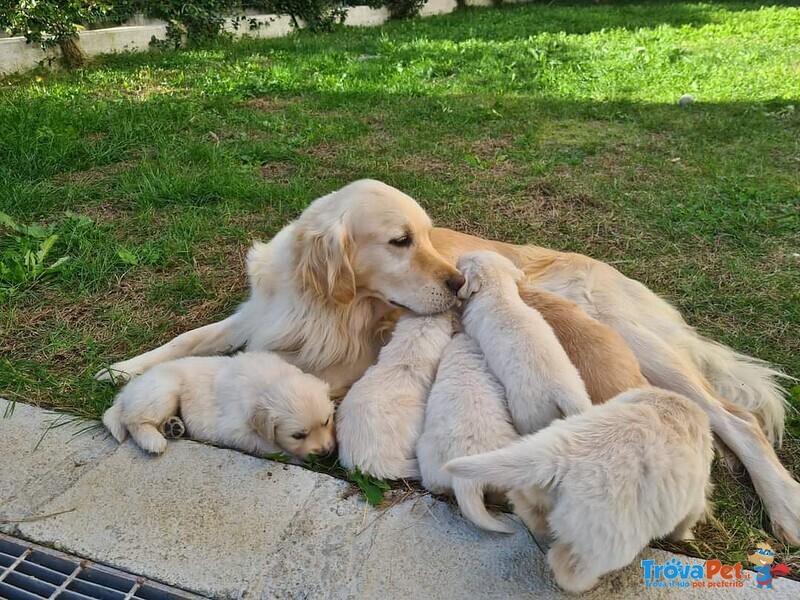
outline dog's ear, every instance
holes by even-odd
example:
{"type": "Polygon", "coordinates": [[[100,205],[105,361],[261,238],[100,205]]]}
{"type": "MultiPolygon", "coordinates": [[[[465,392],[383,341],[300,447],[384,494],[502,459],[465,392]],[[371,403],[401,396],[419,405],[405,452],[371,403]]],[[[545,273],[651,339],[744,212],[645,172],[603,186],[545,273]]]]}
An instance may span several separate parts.
{"type": "Polygon", "coordinates": [[[251,413],[247,423],[260,435],[268,441],[274,442],[276,438],[276,434],[277,422],[268,409],[263,406],[256,406],[251,413]]]}
{"type": "Polygon", "coordinates": [[[344,221],[340,219],[317,231],[306,227],[301,227],[297,234],[298,254],[297,274],[303,287],[323,296],[328,297],[341,304],[352,302],[356,294],[355,276],[350,259],[353,243],[344,221]]]}
{"type": "Polygon", "coordinates": [[[458,262],[458,269],[466,280],[463,286],[458,290],[457,295],[458,299],[466,300],[481,289],[481,279],[478,266],[470,257],[466,257],[458,262]]]}

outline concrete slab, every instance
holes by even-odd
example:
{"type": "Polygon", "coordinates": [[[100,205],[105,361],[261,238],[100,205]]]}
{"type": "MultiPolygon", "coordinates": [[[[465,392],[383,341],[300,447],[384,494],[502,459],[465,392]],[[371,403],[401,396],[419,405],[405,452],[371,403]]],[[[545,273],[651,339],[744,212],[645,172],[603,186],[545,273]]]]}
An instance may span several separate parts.
{"type": "MultiPolygon", "coordinates": [[[[9,402],[0,398],[0,491],[0,519],[5,520],[25,519],[40,514],[42,506],[66,490],[98,464],[100,460],[114,452],[117,446],[103,430],[78,434],[87,425],[83,422],[51,427],[60,417],[62,424],[65,416],[51,413],[22,403],[14,405],[12,414],[9,402]]],[[[13,523],[0,526],[5,533],[13,534],[16,528],[13,523]]]]}
{"type": "Polygon", "coordinates": [[[247,592],[263,574],[264,558],[281,547],[286,530],[317,484],[339,491],[345,484],[301,468],[274,463],[232,451],[187,441],[172,442],[163,457],[148,457],[129,442],[124,444],[112,455],[43,509],[47,514],[75,508],[72,512],[49,519],[20,525],[19,530],[24,537],[103,562],[215,598],[236,598],[247,592]]]}
{"type": "MultiPolygon", "coordinates": [[[[488,534],[467,523],[452,505],[410,491],[385,510],[369,507],[345,482],[303,469],[188,441],[171,442],[164,457],[146,456],[129,442],[119,447],[103,433],[75,438],[67,428],[52,430],[35,453],[31,451],[51,415],[20,403],[11,419],[0,421],[0,486],[3,511],[21,515],[70,511],[41,520],[17,524],[16,535],[214,598],[361,598],[365,597],[492,598],[568,597],[557,590],[538,544],[513,516],[518,532],[510,536],[488,534]]],[[[651,558],[661,565],[676,555],[648,548],[632,566],[607,577],[586,598],[660,598],[674,592],[669,589],[645,589],[639,559],[651,558]]],[[[681,590],[682,597],[756,598],[764,594],[748,581],[742,589],[681,590]]],[[[780,600],[800,597],[800,583],[780,578],[769,595],[780,600]]]]}

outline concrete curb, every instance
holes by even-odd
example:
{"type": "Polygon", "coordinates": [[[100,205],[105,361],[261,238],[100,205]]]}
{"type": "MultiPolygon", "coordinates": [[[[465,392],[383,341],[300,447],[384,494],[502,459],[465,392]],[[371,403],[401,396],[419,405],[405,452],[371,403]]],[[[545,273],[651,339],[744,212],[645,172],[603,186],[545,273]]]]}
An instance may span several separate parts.
{"type": "MultiPolygon", "coordinates": [[[[147,457],[129,442],[118,447],[101,428],[75,436],[86,425],[57,427],[41,435],[58,415],[24,404],[17,404],[11,418],[0,419],[0,488],[3,492],[0,519],[20,521],[38,515],[53,515],[38,520],[0,525],[4,532],[214,598],[358,598],[370,596],[417,598],[528,598],[533,595],[566,596],[557,590],[541,550],[521,524],[512,536],[488,534],[473,527],[449,504],[413,492],[386,509],[374,509],[349,492],[349,484],[319,473],[189,441],[173,441],[163,458],[147,457]]],[[[606,578],[586,598],[666,597],[670,589],[645,589],[639,562],[606,578]]],[[[748,582],[744,589],[685,590],[681,593],[703,597],[757,598],[763,593],[748,582]]],[[[800,583],[783,579],[769,593],[772,598],[800,598],[800,583]]],[[[649,548],[640,556],[663,563],[674,555],[649,548]]]]}

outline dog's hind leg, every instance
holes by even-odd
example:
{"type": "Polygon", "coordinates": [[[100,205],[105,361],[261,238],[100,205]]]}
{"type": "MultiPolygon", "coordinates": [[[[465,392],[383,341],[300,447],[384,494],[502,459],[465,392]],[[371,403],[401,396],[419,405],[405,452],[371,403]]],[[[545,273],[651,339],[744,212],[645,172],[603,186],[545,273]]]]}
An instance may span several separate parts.
{"type": "Polygon", "coordinates": [[[571,545],[557,541],[550,549],[547,554],[548,563],[553,571],[556,581],[561,588],[568,592],[579,593],[587,591],[596,585],[599,577],[603,573],[599,573],[594,565],[574,554],[571,545]]]}
{"type": "Polygon", "coordinates": [[[183,357],[221,354],[233,351],[245,345],[246,341],[245,333],[239,325],[239,312],[222,321],[204,326],[182,334],[162,346],[127,360],[115,363],[95,374],[95,379],[115,382],[124,382],[140,375],[157,364],[183,357]]]}
{"type": "Polygon", "coordinates": [[[162,454],[166,448],[167,442],[165,438],[156,426],[151,423],[132,423],[128,425],[128,430],[131,436],[142,449],[153,454],[162,454]]]}
{"type": "Polygon", "coordinates": [[[748,411],[730,403],[716,395],[704,377],[690,361],[686,360],[656,335],[633,322],[617,322],[615,326],[639,359],[643,374],[653,385],[680,393],[695,401],[708,414],[712,430],[731,451],[735,453],[747,470],[756,489],[771,517],[774,533],[791,545],[800,545],[800,486],[782,465],[755,417],[748,411]]]}

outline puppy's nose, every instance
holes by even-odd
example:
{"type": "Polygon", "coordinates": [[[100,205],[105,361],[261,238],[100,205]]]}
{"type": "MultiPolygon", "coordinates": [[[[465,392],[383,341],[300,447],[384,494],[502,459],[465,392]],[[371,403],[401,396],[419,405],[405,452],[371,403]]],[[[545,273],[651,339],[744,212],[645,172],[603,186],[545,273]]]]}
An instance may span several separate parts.
{"type": "Polygon", "coordinates": [[[459,273],[458,274],[450,277],[445,280],[445,283],[449,290],[454,294],[456,294],[466,282],[464,276],[459,273]]]}

